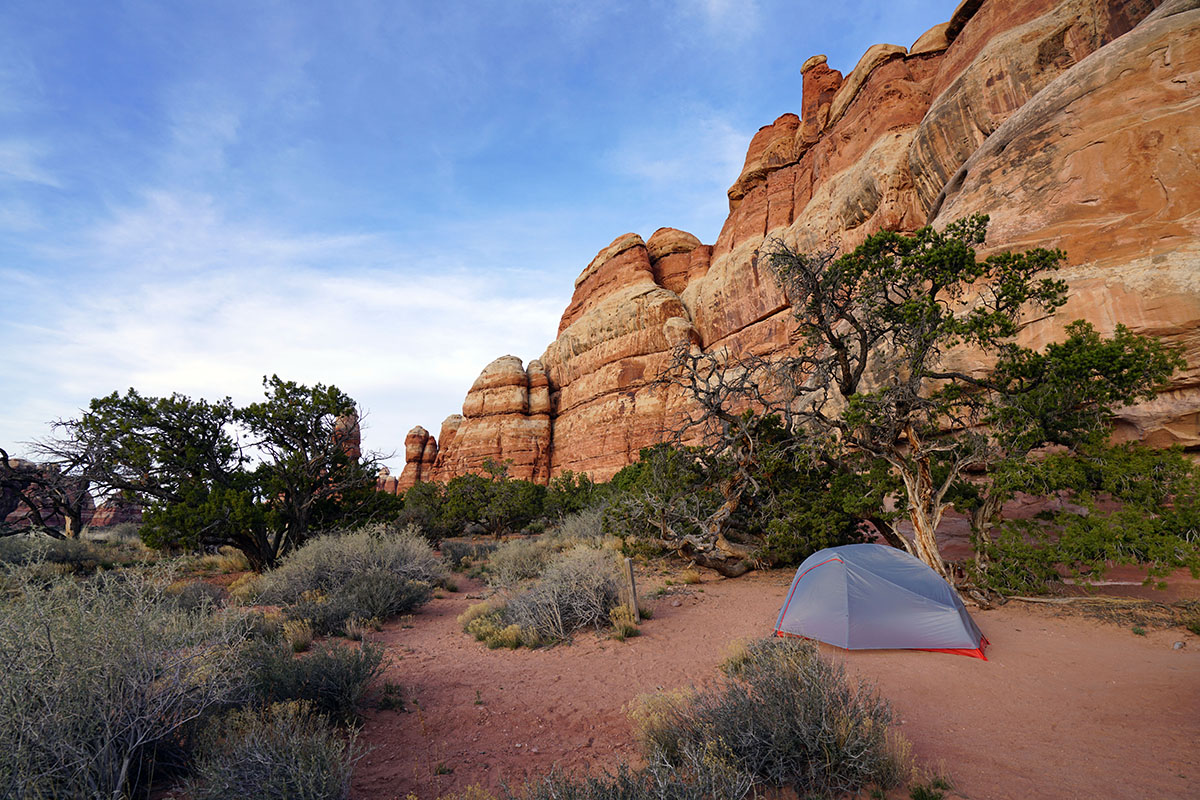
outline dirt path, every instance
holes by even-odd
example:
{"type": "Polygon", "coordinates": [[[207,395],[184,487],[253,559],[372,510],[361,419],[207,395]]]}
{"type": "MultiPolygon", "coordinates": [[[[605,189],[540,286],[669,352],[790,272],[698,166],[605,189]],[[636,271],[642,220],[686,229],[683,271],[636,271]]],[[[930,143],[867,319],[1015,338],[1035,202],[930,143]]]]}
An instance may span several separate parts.
{"type": "MultiPolygon", "coordinates": [[[[1129,629],[1085,619],[1059,617],[1042,608],[1012,602],[1001,609],[976,613],[976,620],[991,642],[988,661],[913,651],[846,652],[822,646],[823,651],[875,683],[893,705],[918,759],[952,777],[958,794],[974,800],[997,798],[1200,798],[1200,638],[1176,629],[1134,635],[1129,629]]],[[[652,603],[655,617],[642,625],[644,634],[623,643],[582,634],[574,644],[545,650],[490,651],[461,633],[455,621],[479,586],[466,581],[462,592],[433,600],[406,629],[394,624],[377,636],[395,659],[385,678],[402,686],[408,712],[369,711],[361,740],[373,749],[356,769],[353,796],[361,800],[404,798],[409,793],[426,800],[476,784],[489,789],[547,773],[556,764],[571,771],[612,769],[620,761],[638,758],[624,709],[638,694],[709,680],[733,641],[769,634],[792,573],[773,571],[735,580],[708,579],[698,586],[678,587],[652,603]]]]}

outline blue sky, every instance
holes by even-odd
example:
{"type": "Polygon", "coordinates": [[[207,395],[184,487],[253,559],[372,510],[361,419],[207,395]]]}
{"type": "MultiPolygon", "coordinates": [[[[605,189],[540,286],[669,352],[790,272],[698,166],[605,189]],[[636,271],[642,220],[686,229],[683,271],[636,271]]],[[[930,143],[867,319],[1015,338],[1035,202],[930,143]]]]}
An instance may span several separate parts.
{"type": "Polygon", "coordinates": [[[503,354],[536,359],[552,339],[577,275],[601,247],[628,230],[647,236],[662,225],[683,228],[712,243],[727,213],[726,197],[755,129],[800,106],[800,66],[811,54],[826,53],[832,67],[848,72],[868,46],[882,41],[906,46],[953,11],[954,2],[825,3],[735,0],[344,2],[71,2],[11,0],[0,7],[0,447],[24,453],[20,443],[47,434],[50,419],[75,416],[90,398],[133,386],[145,393],[254,401],[266,373],[304,382],[335,383],[367,410],[365,444],[401,466],[404,432],[418,423],[436,433],[485,364],[503,354]]]}

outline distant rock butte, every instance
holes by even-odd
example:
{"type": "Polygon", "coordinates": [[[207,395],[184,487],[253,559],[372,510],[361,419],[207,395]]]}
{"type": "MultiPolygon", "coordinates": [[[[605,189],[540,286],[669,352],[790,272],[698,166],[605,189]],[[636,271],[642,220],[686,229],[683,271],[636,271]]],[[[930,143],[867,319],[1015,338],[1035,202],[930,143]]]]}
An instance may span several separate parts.
{"type": "Polygon", "coordinates": [[[764,243],[776,238],[801,248],[852,248],[880,229],[910,231],[984,211],[992,216],[985,250],[1061,247],[1068,255],[1069,304],[1053,318],[1032,321],[1021,334],[1024,344],[1041,345],[1060,336],[1065,322],[1085,317],[1107,334],[1119,323],[1183,347],[1189,365],[1157,399],[1119,412],[1118,436],[1200,449],[1200,159],[1200,0],[963,0],[948,22],[929,29],[909,48],[887,44],[871,46],[846,77],[815,55],[802,64],[801,115],[785,114],[752,137],[742,171],[728,193],[730,213],[713,246],[674,228],[661,228],[646,240],[631,232],[615,239],[581,272],[553,343],[526,367],[516,356],[502,356],[484,369],[466,397],[461,414],[447,418],[437,439],[418,426],[406,438],[406,467],[390,491],[402,491],[418,480],[442,480],[480,469],[486,459],[511,460],[510,475],[542,482],[568,468],[605,481],[680,418],[687,400],[655,383],[674,343],[686,340],[703,349],[770,355],[788,349],[792,307],[758,260],[764,243]]]}

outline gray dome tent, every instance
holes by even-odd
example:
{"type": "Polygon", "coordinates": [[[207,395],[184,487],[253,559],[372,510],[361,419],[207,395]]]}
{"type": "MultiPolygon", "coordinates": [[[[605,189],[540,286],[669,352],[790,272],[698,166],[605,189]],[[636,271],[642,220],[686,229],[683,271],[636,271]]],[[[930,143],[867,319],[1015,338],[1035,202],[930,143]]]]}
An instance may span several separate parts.
{"type": "Polygon", "coordinates": [[[808,557],[798,569],[776,623],[775,635],[805,637],[848,649],[917,649],[956,653],[986,659],[983,652],[988,642],[967,612],[955,590],[923,562],[902,550],[878,544],[858,544],[824,549],[808,557]]]}

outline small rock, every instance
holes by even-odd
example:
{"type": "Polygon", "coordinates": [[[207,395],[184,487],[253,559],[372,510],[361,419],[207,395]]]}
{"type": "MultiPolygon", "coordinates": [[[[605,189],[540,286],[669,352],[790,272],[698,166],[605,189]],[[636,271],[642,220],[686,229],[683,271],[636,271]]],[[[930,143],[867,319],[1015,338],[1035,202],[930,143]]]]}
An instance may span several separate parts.
{"type": "Polygon", "coordinates": [[[1172,646],[1175,650],[1181,649],[1185,646],[1185,642],[1181,641],[1175,641],[1172,646]]]}
{"type": "Polygon", "coordinates": [[[676,599],[671,602],[672,607],[679,607],[682,605],[682,601],[678,599],[676,599]]]}

